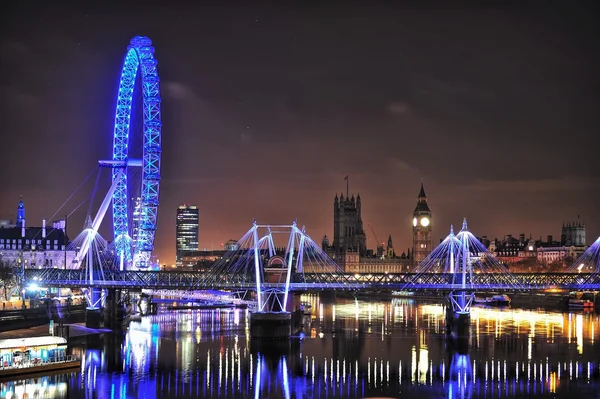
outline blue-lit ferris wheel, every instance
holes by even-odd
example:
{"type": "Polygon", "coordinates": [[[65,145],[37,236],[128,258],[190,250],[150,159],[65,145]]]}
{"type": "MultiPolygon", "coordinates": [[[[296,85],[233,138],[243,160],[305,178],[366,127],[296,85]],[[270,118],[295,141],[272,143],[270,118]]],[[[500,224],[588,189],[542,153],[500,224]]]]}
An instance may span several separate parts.
{"type": "Polygon", "coordinates": [[[136,36],[131,40],[124,58],[117,99],[114,132],[112,166],[113,164],[112,180],[115,187],[112,199],[114,241],[116,253],[121,259],[121,263],[131,264],[135,267],[146,267],[154,245],[159,199],[161,148],[161,103],[157,62],[151,40],[144,36],[136,36]],[[130,150],[130,134],[132,123],[132,106],[139,96],[134,94],[136,80],[140,82],[135,94],[141,92],[141,98],[143,118],[143,130],[142,159],[134,159],[130,150]],[[132,167],[141,167],[141,184],[138,203],[133,217],[133,208],[129,202],[127,173],[122,170],[132,167]],[[140,73],[140,80],[136,79],[140,73]]]}

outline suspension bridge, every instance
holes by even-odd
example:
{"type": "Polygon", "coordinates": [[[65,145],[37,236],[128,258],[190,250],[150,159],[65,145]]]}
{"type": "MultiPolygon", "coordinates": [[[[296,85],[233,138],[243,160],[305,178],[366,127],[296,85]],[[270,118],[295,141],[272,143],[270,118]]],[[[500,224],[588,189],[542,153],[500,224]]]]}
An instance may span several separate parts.
{"type": "Polygon", "coordinates": [[[299,228],[295,221],[289,225],[273,225],[253,223],[248,232],[240,239],[236,248],[214,264],[209,272],[155,270],[152,254],[158,217],[161,152],[161,99],[155,50],[149,37],[136,36],[131,41],[125,53],[117,95],[112,158],[98,161],[98,174],[84,229],[72,242],[71,248],[77,251],[74,262],[63,269],[24,269],[24,282],[50,287],[84,288],[91,309],[102,308],[113,290],[139,290],[144,289],[194,291],[213,289],[255,291],[259,311],[286,310],[289,292],[333,290],[436,290],[448,292],[453,306],[461,312],[469,308],[474,291],[519,291],[557,289],[580,290],[600,290],[600,237],[575,263],[568,273],[512,274],[469,232],[465,221],[460,232],[455,235],[453,231],[411,274],[348,274],[309,237],[304,228],[299,228]],[[111,183],[96,213],[92,215],[92,200],[97,190],[101,170],[110,169],[111,183]],[[98,232],[112,204],[112,240],[106,240],[98,232]],[[283,251],[276,249],[275,243],[277,235],[285,237],[286,245],[283,251]],[[141,119],[133,117],[141,103],[141,119]]]}
{"type": "Polygon", "coordinates": [[[258,292],[268,290],[308,291],[333,290],[363,290],[450,291],[465,288],[474,291],[542,291],[552,289],[583,290],[600,290],[600,275],[597,271],[584,274],[577,270],[581,264],[597,263],[600,246],[600,239],[586,251],[567,273],[510,273],[467,229],[455,236],[452,232],[412,273],[394,274],[347,274],[303,231],[294,224],[273,226],[254,224],[239,242],[238,248],[225,254],[208,272],[194,271],[122,270],[114,267],[93,269],[91,279],[89,269],[25,269],[26,280],[54,287],[110,288],[139,290],[144,289],[161,289],[191,291],[198,291],[214,289],[227,290],[254,290],[258,292]],[[283,255],[278,255],[274,243],[273,236],[284,231],[291,236],[283,255]],[[466,238],[469,256],[462,256],[461,239],[466,238]],[[268,230],[267,234],[257,239],[258,246],[253,245],[254,236],[262,229],[268,230]],[[297,243],[294,247],[289,246],[293,241],[297,243]],[[465,287],[462,282],[464,270],[465,287]]]}

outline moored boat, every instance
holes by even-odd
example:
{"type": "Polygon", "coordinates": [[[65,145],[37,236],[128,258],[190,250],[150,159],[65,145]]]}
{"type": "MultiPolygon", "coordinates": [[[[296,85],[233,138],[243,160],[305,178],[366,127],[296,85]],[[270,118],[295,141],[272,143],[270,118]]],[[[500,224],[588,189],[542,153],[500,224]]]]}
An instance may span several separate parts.
{"type": "Polygon", "coordinates": [[[489,306],[506,306],[510,305],[511,300],[509,296],[504,294],[475,294],[474,301],[477,304],[481,304],[489,306]]]}
{"type": "Polygon", "coordinates": [[[570,298],[568,304],[569,308],[584,309],[593,309],[594,305],[594,303],[587,299],[580,299],[570,298]]]}
{"type": "Polygon", "coordinates": [[[82,360],[66,354],[67,342],[66,338],[51,336],[44,337],[37,337],[8,339],[0,340],[0,378],[10,377],[21,374],[36,373],[66,369],[79,368],[82,360]]]}

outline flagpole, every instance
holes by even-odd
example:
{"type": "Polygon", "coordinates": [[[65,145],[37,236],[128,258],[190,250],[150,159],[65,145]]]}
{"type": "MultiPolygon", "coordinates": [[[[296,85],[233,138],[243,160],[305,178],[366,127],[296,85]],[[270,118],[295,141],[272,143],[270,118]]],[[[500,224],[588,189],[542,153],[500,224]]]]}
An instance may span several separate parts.
{"type": "Polygon", "coordinates": [[[349,178],[347,174],[346,178],[347,188],[347,199],[349,195],[349,178]]]}

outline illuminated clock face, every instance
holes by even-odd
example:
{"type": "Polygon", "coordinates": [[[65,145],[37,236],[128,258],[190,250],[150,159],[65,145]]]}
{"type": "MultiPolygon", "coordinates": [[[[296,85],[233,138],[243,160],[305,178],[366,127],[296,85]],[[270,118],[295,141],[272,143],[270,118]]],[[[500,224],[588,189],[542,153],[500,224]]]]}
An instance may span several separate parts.
{"type": "Polygon", "coordinates": [[[417,222],[418,223],[416,216],[413,220],[413,226],[417,226],[417,222]]]}
{"type": "Polygon", "coordinates": [[[423,217],[420,222],[423,227],[427,227],[430,223],[430,221],[427,217],[423,217]]]}

